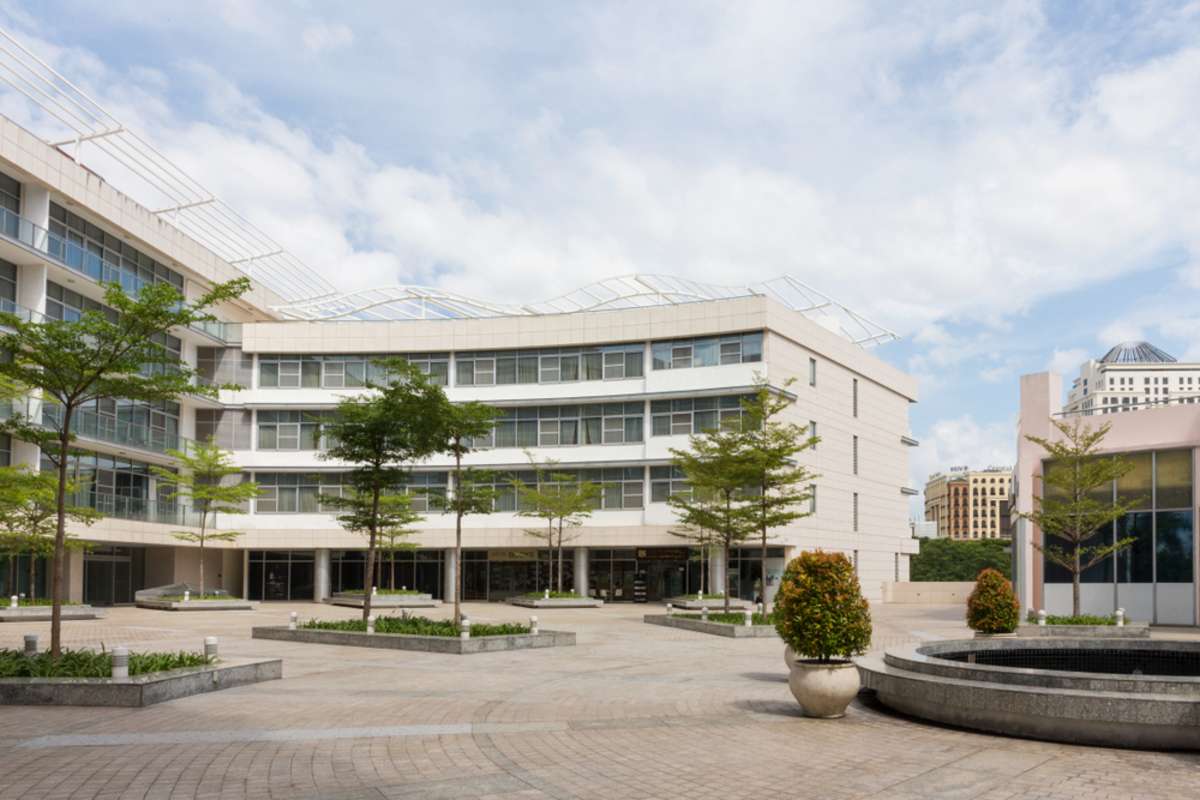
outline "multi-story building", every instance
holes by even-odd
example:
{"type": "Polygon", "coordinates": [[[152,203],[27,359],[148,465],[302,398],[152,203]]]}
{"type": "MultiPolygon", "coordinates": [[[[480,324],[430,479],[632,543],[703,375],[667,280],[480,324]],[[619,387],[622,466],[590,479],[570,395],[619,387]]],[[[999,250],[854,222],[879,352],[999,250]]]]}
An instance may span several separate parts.
{"type": "Polygon", "coordinates": [[[1109,414],[1173,405],[1200,403],[1200,363],[1182,363],[1152,344],[1141,341],[1117,344],[1098,360],[1092,359],[1081,365],[1080,374],[1072,383],[1064,411],[1086,415],[1109,414]]]}
{"type": "MultiPolygon", "coordinates": [[[[1129,465],[1129,472],[1090,497],[1106,496],[1134,506],[1130,512],[1098,531],[1084,546],[1093,546],[1133,538],[1132,546],[1096,564],[1081,574],[1082,613],[1108,615],[1123,607],[1131,620],[1161,624],[1200,625],[1200,582],[1195,581],[1200,565],[1195,518],[1200,499],[1195,478],[1200,462],[1200,409],[1191,403],[1140,405],[1142,413],[1122,414],[1103,421],[1111,425],[1100,445],[1100,454],[1121,456],[1129,465]]],[[[1089,411],[1069,411],[1062,406],[1062,377],[1046,372],[1022,376],[1014,512],[1031,513],[1044,490],[1042,477],[1052,464],[1044,450],[1026,437],[1031,435],[1052,440],[1061,438],[1050,420],[1085,418],[1089,411]]],[[[1047,543],[1042,531],[1029,520],[1018,516],[1014,528],[1014,565],[1018,596],[1025,609],[1044,609],[1053,614],[1072,613],[1072,575],[1046,558],[1038,547],[1047,543]]]]}
{"type": "MultiPolygon", "coordinates": [[[[501,408],[502,417],[469,462],[497,470],[499,494],[492,514],[467,517],[463,564],[454,563],[454,523],[431,498],[454,490],[445,457],[414,465],[409,483],[417,506],[426,513],[414,550],[397,556],[397,584],[446,595],[460,569],[467,599],[498,599],[547,585],[546,562],[507,482],[512,475],[529,476],[528,454],[604,486],[602,500],[566,553],[568,579],[578,591],[613,600],[631,600],[635,581],[643,581],[652,600],[699,587],[698,555],[679,537],[667,496],[685,487],[671,465],[670,448],[687,447],[687,436],[740,413],[738,401],[764,379],[773,392],[795,399],[786,415],[821,437],[803,461],[819,475],[809,517],[776,532],[766,567],[769,596],[786,560],[803,547],[843,551],[855,561],[867,595],[877,595],[882,581],[906,578],[913,545],[907,521],[908,407],[916,398],[915,381],[870,353],[866,346],[891,335],[795,281],[783,280],[752,288],[713,287],[671,278],[629,277],[605,281],[547,303],[511,307],[414,287],[307,298],[302,281],[321,282],[274,252],[236,260],[198,224],[170,224],[176,210],[152,211],[117,190],[60,149],[0,117],[0,304],[20,314],[66,319],[102,305],[102,278],[134,290],[145,282],[168,281],[192,298],[215,282],[248,273],[255,285],[243,298],[217,310],[221,323],[175,332],[164,342],[208,380],[243,387],[211,399],[195,396],[157,405],[107,401],[81,415],[77,425],[79,451],[70,464],[80,501],[103,511],[103,521],[72,532],[95,545],[87,552],[72,552],[67,567],[69,598],[97,603],[129,602],[138,588],[196,579],[199,550],[171,535],[196,520],[153,476],[150,465],[173,465],[167,450],[212,436],[263,489],[244,516],[217,520],[244,533],[237,541],[209,543],[205,570],[224,589],[254,599],[318,599],[363,585],[364,539],[342,530],[319,496],[340,491],[350,465],[320,459],[323,424],[341,397],[360,392],[377,356],[399,353],[426,371],[455,401],[480,400],[501,408]]],[[[714,586],[728,573],[737,594],[753,597],[762,568],[757,547],[710,561],[714,586]]],[[[0,460],[38,466],[43,458],[29,443],[4,441],[0,460]]]]}
{"type": "Polygon", "coordinates": [[[960,539],[1009,538],[1009,504],[1012,482],[1012,468],[992,466],[982,470],[971,470],[966,467],[955,467],[946,472],[931,475],[925,486],[925,520],[937,524],[937,536],[960,539]]]}

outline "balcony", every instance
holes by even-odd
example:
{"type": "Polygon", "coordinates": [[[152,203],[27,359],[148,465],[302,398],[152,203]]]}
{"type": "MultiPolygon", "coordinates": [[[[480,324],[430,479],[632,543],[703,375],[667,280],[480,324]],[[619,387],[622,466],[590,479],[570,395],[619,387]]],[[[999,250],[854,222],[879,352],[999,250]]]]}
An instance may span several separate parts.
{"type": "Polygon", "coordinates": [[[18,304],[13,301],[6,298],[0,298],[0,313],[10,314],[15,316],[25,322],[42,321],[46,318],[41,314],[18,304]]]}
{"type": "Polygon", "coordinates": [[[178,526],[200,527],[200,514],[192,509],[179,504],[168,502],[161,502],[150,499],[89,491],[83,491],[68,497],[68,504],[96,509],[105,517],[178,526]]]}
{"type": "MultiPolygon", "coordinates": [[[[164,455],[170,449],[189,453],[194,447],[194,441],[177,434],[86,410],[79,410],[72,418],[72,431],[77,437],[164,455]]],[[[44,403],[42,409],[42,425],[55,428],[61,424],[62,411],[60,406],[44,403]]]]}
{"type": "MultiPolygon", "coordinates": [[[[118,284],[128,294],[135,296],[146,286],[151,283],[128,269],[107,261],[76,243],[63,238],[43,228],[5,208],[0,208],[0,234],[25,246],[49,257],[59,264],[98,282],[118,284]]],[[[241,324],[214,321],[193,324],[189,327],[224,344],[237,344],[241,342],[241,324]]],[[[27,314],[37,313],[24,309],[27,314]]]]}

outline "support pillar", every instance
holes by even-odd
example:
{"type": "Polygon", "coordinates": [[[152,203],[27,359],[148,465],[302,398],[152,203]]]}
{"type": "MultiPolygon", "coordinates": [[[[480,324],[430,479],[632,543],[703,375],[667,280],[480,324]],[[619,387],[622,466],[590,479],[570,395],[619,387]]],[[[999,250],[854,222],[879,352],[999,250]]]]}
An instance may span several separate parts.
{"type": "Polygon", "coordinates": [[[588,550],[586,547],[576,547],[574,550],[574,562],[573,566],[574,574],[574,589],[575,593],[581,596],[588,596],[589,577],[588,550]]]}
{"type": "Polygon", "coordinates": [[[720,549],[714,549],[710,555],[709,564],[709,591],[715,593],[723,593],[728,591],[728,587],[726,579],[726,568],[724,551],[720,549]]]}
{"type": "Polygon", "coordinates": [[[443,596],[442,598],[444,602],[453,603],[457,574],[456,551],[452,548],[448,548],[444,551],[443,560],[444,571],[443,582],[443,596]]]}
{"type": "MultiPolygon", "coordinates": [[[[68,550],[66,554],[66,561],[64,565],[64,600],[72,602],[84,602],[84,553],[79,550],[68,550]]],[[[49,579],[47,585],[47,592],[51,591],[49,579]]]]}
{"type": "Polygon", "coordinates": [[[317,548],[315,552],[314,602],[323,602],[331,597],[331,573],[330,550],[326,548],[317,548]]]}

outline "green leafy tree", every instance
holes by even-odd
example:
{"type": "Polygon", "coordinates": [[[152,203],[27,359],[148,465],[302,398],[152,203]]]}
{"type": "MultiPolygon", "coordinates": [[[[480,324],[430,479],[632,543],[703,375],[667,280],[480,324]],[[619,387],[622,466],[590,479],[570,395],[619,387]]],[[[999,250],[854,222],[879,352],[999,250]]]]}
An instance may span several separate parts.
{"type": "Polygon", "coordinates": [[[673,465],[682,470],[691,492],[671,495],[667,501],[676,511],[679,522],[686,528],[712,531],[714,544],[723,549],[725,566],[724,611],[729,612],[729,565],[732,548],[757,531],[757,521],[747,502],[749,495],[747,488],[754,476],[739,431],[731,427],[689,435],[689,450],[671,449],[673,465]]]}
{"type": "Polygon", "coordinates": [[[1072,576],[1073,617],[1080,615],[1080,585],[1083,572],[1133,544],[1137,537],[1127,537],[1107,544],[1099,532],[1140,504],[1143,497],[1114,502],[1106,488],[1133,469],[1132,463],[1117,456],[1100,456],[1100,447],[1111,426],[1109,422],[1094,428],[1086,425],[1077,417],[1072,421],[1050,420],[1061,439],[1026,436],[1027,440],[1042,446],[1050,460],[1042,478],[1042,494],[1034,497],[1034,511],[1015,513],[1039,527],[1044,537],[1043,542],[1033,544],[1051,562],[1067,570],[1072,576]],[[1063,544],[1051,543],[1052,537],[1063,544]]]}
{"type": "Polygon", "coordinates": [[[519,496],[518,515],[543,519],[547,524],[546,530],[527,530],[527,534],[546,541],[550,559],[549,563],[557,592],[563,592],[563,552],[565,543],[578,537],[576,530],[599,505],[602,487],[590,481],[580,481],[575,473],[557,471],[558,462],[550,460],[541,465],[535,463],[536,485],[530,486],[519,480],[514,482],[519,496]]]}
{"type": "Polygon", "coordinates": [[[434,413],[433,419],[438,428],[437,452],[450,454],[454,459],[452,491],[446,500],[446,510],[455,515],[454,625],[461,625],[461,610],[463,577],[462,542],[462,520],[466,515],[491,513],[497,493],[493,485],[494,475],[490,472],[463,466],[463,458],[475,449],[474,442],[492,432],[499,411],[492,407],[478,402],[450,403],[443,394],[440,406],[434,413]]]}
{"type": "Polygon", "coordinates": [[[708,572],[711,552],[716,545],[714,533],[708,529],[684,525],[677,529],[669,530],[670,535],[683,539],[691,544],[695,552],[690,555],[690,559],[697,562],[700,576],[699,589],[701,595],[708,594],[708,572]]]}
{"type": "Polygon", "coordinates": [[[793,404],[794,400],[771,392],[765,381],[759,378],[753,397],[742,401],[742,418],[735,429],[738,436],[738,451],[744,454],[747,473],[747,485],[752,488],[752,496],[747,503],[747,513],[754,521],[761,549],[761,575],[764,612],[768,612],[766,584],[767,552],[771,531],[810,515],[808,508],[812,496],[814,481],[818,476],[796,461],[798,457],[818,444],[819,438],[810,434],[808,427],[784,421],[779,417],[793,404]]]}
{"type": "Polygon", "coordinates": [[[786,566],[777,595],[773,620],[778,633],[796,655],[823,663],[846,659],[866,651],[870,644],[872,628],[869,605],[862,596],[859,582],[852,564],[843,553],[803,552],[786,566]]]}
{"type": "Polygon", "coordinates": [[[167,454],[178,461],[179,473],[155,465],[151,469],[156,478],[172,488],[170,499],[189,499],[193,510],[200,515],[199,531],[177,531],[172,535],[179,540],[199,544],[199,597],[205,597],[205,546],[208,541],[233,541],[242,535],[239,531],[210,529],[210,524],[215,527],[218,513],[237,514],[245,513],[241,506],[259,495],[258,483],[240,480],[242,471],[230,459],[231,454],[218,447],[210,437],[208,441],[196,443],[190,451],[168,450],[167,454]],[[236,482],[227,479],[237,478],[236,482]]]}
{"type": "MultiPolygon", "coordinates": [[[[413,525],[423,519],[422,515],[412,509],[411,499],[394,487],[389,487],[380,493],[377,498],[371,493],[351,489],[349,493],[341,495],[321,495],[322,504],[341,509],[345,512],[338,516],[338,520],[346,530],[371,537],[373,532],[375,550],[389,555],[391,560],[391,575],[390,588],[394,589],[394,559],[396,551],[409,550],[415,547],[403,539],[416,532],[413,525]]],[[[368,570],[364,575],[364,606],[369,606],[371,592],[375,584],[375,561],[368,551],[368,570]]]]}
{"type": "Polygon", "coordinates": [[[1011,543],[1006,539],[957,540],[948,538],[926,538],[919,541],[919,553],[911,557],[910,579],[917,582],[932,581],[973,581],[984,568],[995,569],[1006,577],[1011,578],[1011,558],[1007,550],[1011,543]]]}
{"type": "Polygon", "coordinates": [[[991,569],[984,569],[978,575],[975,587],[968,599],[966,617],[968,625],[972,630],[985,634],[1003,634],[1015,632],[1019,624],[1019,603],[1016,598],[1010,581],[998,571],[991,569]]]}
{"type": "MultiPolygon", "coordinates": [[[[29,554],[28,572],[29,599],[35,599],[37,560],[53,556],[57,515],[56,495],[57,479],[54,473],[34,472],[23,466],[0,466],[0,546],[10,558],[10,583],[14,595],[17,587],[16,558],[22,554],[29,554]]],[[[102,516],[92,508],[69,505],[67,509],[68,520],[89,526],[102,516]]],[[[87,544],[67,533],[66,544],[68,550],[85,549],[87,544]]],[[[73,493],[74,485],[68,487],[68,492],[73,493]]]]}
{"type": "Polygon", "coordinates": [[[185,299],[176,287],[166,283],[147,284],[134,296],[125,293],[118,284],[105,284],[105,303],[111,311],[86,311],[76,320],[25,320],[13,313],[0,313],[0,324],[10,330],[0,336],[0,350],[12,354],[10,361],[0,362],[0,377],[29,389],[47,407],[38,419],[18,412],[4,423],[4,429],[15,437],[37,444],[57,470],[55,543],[52,559],[51,657],[57,659],[61,652],[61,612],[66,542],[68,463],[76,417],[81,409],[98,400],[119,399],[148,402],[171,401],[186,394],[215,396],[219,388],[196,383],[194,370],[163,345],[163,336],[172,330],[215,319],[209,309],[242,295],[249,287],[249,280],[243,278],[216,285],[193,302],[185,299]]]}
{"type": "Polygon", "coordinates": [[[397,520],[412,510],[408,504],[390,499],[396,497],[395,488],[404,483],[407,465],[431,455],[440,445],[441,415],[446,395],[419,370],[402,359],[386,359],[379,362],[389,378],[387,385],[368,384],[369,392],[340,400],[334,420],[326,424],[325,431],[330,446],[318,457],[354,465],[346,477],[351,490],[343,496],[325,496],[323,502],[344,511],[337,519],[348,530],[366,535],[368,539],[362,618],[366,620],[371,615],[371,592],[375,585],[375,563],[380,532],[406,523],[397,520]]]}

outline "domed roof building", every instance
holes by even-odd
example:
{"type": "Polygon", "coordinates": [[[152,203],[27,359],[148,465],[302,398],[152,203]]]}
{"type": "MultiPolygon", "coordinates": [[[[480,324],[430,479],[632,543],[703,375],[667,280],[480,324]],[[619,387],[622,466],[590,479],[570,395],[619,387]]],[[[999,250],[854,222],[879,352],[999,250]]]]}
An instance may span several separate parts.
{"type": "Polygon", "coordinates": [[[1114,346],[1100,359],[1100,363],[1140,364],[1145,363],[1177,363],[1177,359],[1147,341],[1127,341],[1114,346]]]}
{"type": "Polygon", "coordinates": [[[1098,360],[1089,360],[1081,366],[1080,374],[1072,383],[1064,411],[1068,413],[1106,414],[1172,405],[1200,403],[1200,364],[1179,362],[1175,357],[1148,341],[1126,341],[1113,346],[1098,360]]]}

